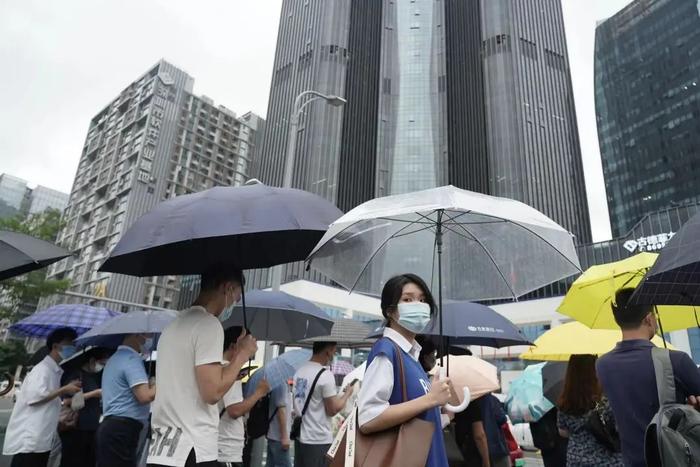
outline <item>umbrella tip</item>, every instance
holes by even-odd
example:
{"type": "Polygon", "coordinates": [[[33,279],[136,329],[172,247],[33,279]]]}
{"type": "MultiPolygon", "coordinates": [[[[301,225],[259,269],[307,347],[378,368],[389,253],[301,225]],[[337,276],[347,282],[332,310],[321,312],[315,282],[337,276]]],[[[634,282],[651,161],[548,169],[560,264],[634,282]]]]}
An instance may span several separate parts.
{"type": "Polygon", "coordinates": [[[256,178],[252,178],[250,179],[244,183],[245,186],[256,185],[260,184],[260,185],[264,184],[261,182],[256,178]]]}

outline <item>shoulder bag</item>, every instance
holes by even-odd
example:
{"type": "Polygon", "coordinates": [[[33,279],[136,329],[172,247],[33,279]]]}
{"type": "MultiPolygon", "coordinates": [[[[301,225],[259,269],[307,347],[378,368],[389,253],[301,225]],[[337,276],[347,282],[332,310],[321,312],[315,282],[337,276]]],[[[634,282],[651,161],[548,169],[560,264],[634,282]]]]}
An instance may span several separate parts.
{"type": "MultiPolygon", "coordinates": [[[[360,432],[357,419],[359,409],[355,407],[340,429],[327,455],[331,462],[331,467],[425,467],[432,442],[434,431],[441,427],[435,427],[434,423],[416,417],[396,427],[381,432],[365,435],[360,432]]],[[[392,341],[395,347],[399,367],[400,381],[402,392],[402,402],[408,401],[402,350],[392,341]]]]}

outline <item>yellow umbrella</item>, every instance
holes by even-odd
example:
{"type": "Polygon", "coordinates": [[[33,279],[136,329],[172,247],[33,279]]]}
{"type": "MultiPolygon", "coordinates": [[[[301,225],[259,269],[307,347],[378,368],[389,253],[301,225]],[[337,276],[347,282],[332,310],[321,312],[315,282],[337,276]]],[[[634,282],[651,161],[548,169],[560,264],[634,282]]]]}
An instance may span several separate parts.
{"type": "MultiPolygon", "coordinates": [[[[593,329],[619,329],[613,317],[611,305],[615,291],[625,287],[636,287],[656,260],[658,254],[644,252],[620,261],[593,266],[586,270],[572,285],[558,309],[560,313],[567,315],[593,329]]],[[[659,306],[658,310],[664,332],[684,329],[699,326],[698,316],[694,307],[686,306],[659,306]]]]}
{"type": "MultiPolygon", "coordinates": [[[[527,351],[520,355],[520,359],[543,361],[568,361],[571,355],[590,354],[599,356],[608,352],[614,348],[617,342],[623,339],[621,330],[591,329],[578,322],[570,322],[551,329],[541,335],[527,351]]],[[[663,347],[663,340],[656,335],[652,341],[656,346],[663,347]]],[[[669,343],[667,348],[673,348],[669,343]]]]}

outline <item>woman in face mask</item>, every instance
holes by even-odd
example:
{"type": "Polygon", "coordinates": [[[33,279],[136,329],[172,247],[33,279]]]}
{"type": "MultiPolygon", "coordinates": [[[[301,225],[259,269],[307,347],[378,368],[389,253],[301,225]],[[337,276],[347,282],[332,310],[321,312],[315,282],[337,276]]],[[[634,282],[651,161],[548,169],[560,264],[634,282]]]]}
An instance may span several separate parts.
{"type": "Polygon", "coordinates": [[[74,363],[68,362],[65,366],[62,380],[69,381],[79,379],[82,384],[82,391],[62,401],[65,411],[69,409],[77,413],[77,417],[67,426],[64,424],[59,426],[62,448],[61,466],[95,466],[95,437],[101,414],[101,372],[109,356],[109,352],[103,349],[96,348],[88,351],[82,356],[76,358],[74,363]]]}
{"type": "Polygon", "coordinates": [[[449,380],[431,381],[418,359],[422,347],[416,342],[416,335],[425,330],[436,308],[433,298],[425,282],[415,274],[404,274],[392,278],[385,284],[381,298],[381,309],[386,322],[383,337],[376,342],[368,357],[364,382],[358,397],[358,423],[361,431],[366,434],[380,432],[401,425],[416,417],[432,422],[435,427],[426,466],[433,467],[448,467],[443,439],[440,408],[447,403],[451,396],[449,380]],[[403,401],[403,390],[399,372],[395,370],[401,362],[403,362],[407,400],[403,401]]]}

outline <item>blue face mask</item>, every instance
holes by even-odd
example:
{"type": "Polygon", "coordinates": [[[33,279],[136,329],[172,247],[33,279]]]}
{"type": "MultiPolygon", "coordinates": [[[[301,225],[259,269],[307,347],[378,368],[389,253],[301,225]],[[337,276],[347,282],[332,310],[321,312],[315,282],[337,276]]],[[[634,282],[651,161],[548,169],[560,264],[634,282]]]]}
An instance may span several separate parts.
{"type": "Polygon", "coordinates": [[[150,338],[146,338],[145,342],[142,346],[141,351],[142,353],[146,353],[151,351],[153,350],[154,340],[152,337],[148,337],[150,338]]]}
{"type": "Polygon", "coordinates": [[[59,351],[59,354],[63,361],[68,359],[77,353],[77,347],[73,345],[69,344],[65,345],[63,345],[59,351]]]}
{"type": "Polygon", "coordinates": [[[399,303],[397,307],[399,312],[398,323],[406,329],[416,334],[419,334],[425,330],[430,321],[430,307],[427,303],[419,302],[410,302],[408,303],[399,303]]]}

